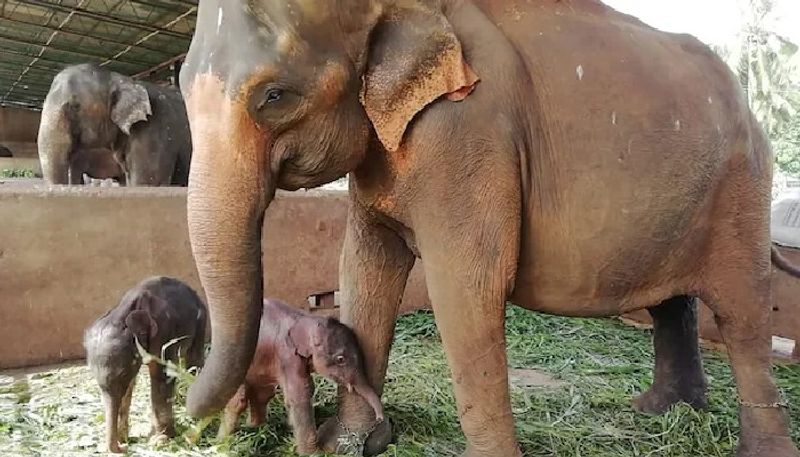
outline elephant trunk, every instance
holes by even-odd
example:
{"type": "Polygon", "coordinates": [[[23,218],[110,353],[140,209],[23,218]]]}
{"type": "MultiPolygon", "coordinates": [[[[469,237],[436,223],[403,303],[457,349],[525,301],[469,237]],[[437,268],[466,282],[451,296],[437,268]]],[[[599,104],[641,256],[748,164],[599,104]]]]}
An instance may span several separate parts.
{"type": "Polygon", "coordinates": [[[378,422],[382,421],[384,417],[383,407],[380,398],[372,387],[367,381],[365,377],[362,374],[352,386],[358,395],[362,397],[373,410],[378,422]]]}
{"type": "Polygon", "coordinates": [[[70,155],[73,145],[71,131],[62,107],[46,101],[44,105],[37,140],[37,144],[43,177],[48,184],[64,185],[69,184],[69,167],[70,155]]]}
{"type": "Polygon", "coordinates": [[[275,185],[264,159],[266,148],[265,138],[256,132],[245,110],[224,98],[216,87],[206,90],[197,88],[202,82],[196,82],[187,98],[194,150],[190,170],[188,196],[188,221],[191,245],[201,282],[207,297],[211,325],[212,343],[211,351],[203,369],[188,392],[187,411],[194,417],[207,417],[223,408],[242,382],[251,362],[256,346],[262,309],[263,285],[261,258],[261,230],[265,211],[274,194],[275,185]]]}

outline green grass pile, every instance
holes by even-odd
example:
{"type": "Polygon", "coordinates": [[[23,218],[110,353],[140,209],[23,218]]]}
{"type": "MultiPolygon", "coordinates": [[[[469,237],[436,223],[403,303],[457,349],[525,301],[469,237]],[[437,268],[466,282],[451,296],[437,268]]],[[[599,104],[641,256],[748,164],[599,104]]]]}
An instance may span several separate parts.
{"type": "MultiPolygon", "coordinates": [[[[663,416],[649,417],[632,412],[630,398],[646,389],[652,381],[652,348],[650,332],[638,330],[609,319],[573,319],[547,316],[509,307],[507,330],[510,368],[540,370],[561,381],[561,386],[543,388],[521,384],[512,386],[512,399],[518,434],[526,455],[571,457],[608,456],[729,456],[736,445],[738,429],[736,392],[728,364],[720,354],[703,352],[709,383],[710,410],[699,413],[682,404],[663,416]]],[[[431,313],[421,312],[399,319],[384,399],[388,416],[394,420],[398,439],[385,456],[416,457],[458,456],[465,443],[459,429],[449,372],[431,313]]],[[[45,456],[98,455],[103,435],[103,412],[98,390],[88,371],[82,365],[15,379],[0,378],[0,448],[3,456],[45,456]]],[[[215,441],[216,421],[206,428],[199,442],[191,446],[179,437],[158,448],[148,445],[149,383],[144,369],[140,375],[131,414],[132,435],[131,456],[292,456],[293,444],[282,404],[276,400],[270,407],[266,428],[243,428],[222,443],[215,441]]],[[[775,371],[781,388],[790,402],[794,438],[800,441],[800,365],[777,365],[775,371]]],[[[316,400],[318,419],[334,414],[335,387],[330,383],[319,379],[316,400]]],[[[181,381],[176,406],[177,430],[184,433],[193,425],[185,416],[182,404],[187,385],[181,381]]]]}
{"type": "Polygon", "coordinates": [[[2,169],[0,172],[0,178],[42,178],[41,174],[29,169],[2,169]]]}

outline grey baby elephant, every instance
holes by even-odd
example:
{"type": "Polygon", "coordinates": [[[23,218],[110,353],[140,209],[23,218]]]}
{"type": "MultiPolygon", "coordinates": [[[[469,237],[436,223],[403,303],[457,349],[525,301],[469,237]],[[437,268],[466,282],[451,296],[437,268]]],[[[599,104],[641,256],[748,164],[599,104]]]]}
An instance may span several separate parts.
{"type": "MultiPolygon", "coordinates": [[[[118,305],[99,318],[84,333],[84,344],[87,354],[87,363],[100,387],[105,408],[106,432],[106,444],[110,452],[124,452],[125,447],[119,443],[127,440],[129,410],[136,377],[142,362],[135,343],[135,338],[150,354],[161,355],[163,346],[175,339],[181,339],[164,350],[164,358],[177,363],[180,358],[185,359],[187,367],[202,367],[207,315],[206,307],[196,293],[185,283],[171,277],[152,277],[144,280],[125,294],[118,305]]],[[[151,382],[152,436],[157,439],[174,436],[172,401],[174,380],[166,375],[164,367],[152,361],[148,366],[151,382]]]]}

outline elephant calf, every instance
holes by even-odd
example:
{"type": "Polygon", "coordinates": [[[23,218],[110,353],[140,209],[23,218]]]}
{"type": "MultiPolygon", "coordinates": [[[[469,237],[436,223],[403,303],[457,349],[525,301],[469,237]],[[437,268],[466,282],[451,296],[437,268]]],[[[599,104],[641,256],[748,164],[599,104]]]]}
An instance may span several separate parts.
{"type": "Polygon", "coordinates": [[[276,393],[279,385],[283,391],[299,454],[308,455],[318,451],[317,438],[312,403],[313,391],[312,372],[316,372],[359,394],[372,408],[378,421],[383,420],[383,409],[379,397],[366,380],[361,350],[353,331],[335,319],[312,316],[278,300],[264,299],[263,308],[256,351],[244,382],[228,403],[218,437],[223,438],[233,431],[240,415],[249,404],[251,426],[263,424],[266,417],[266,406],[276,393]]]}
{"type": "MultiPolygon", "coordinates": [[[[119,304],[97,320],[85,331],[84,343],[87,353],[87,363],[100,387],[105,406],[106,438],[108,450],[112,452],[124,452],[124,447],[119,443],[127,439],[129,410],[136,377],[142,362],[134,340],[150,353],[160,355],[163,346],[175,339],[179,340],[164,350],[164,358],[176,362],[180,356],[185,358],[188,366],[200,367],[203,363],[203,352],[207,318],[206,307],[194,290],[179,280],[167,277],[152,277],[144,280],[125,294],[119,304]]],[[[174,436],[174,429],[172,409],[173,380],[166,375],[164,367],[154,361],[147,365],[151,376],[152,434],[155,439],[174,436]]]]}

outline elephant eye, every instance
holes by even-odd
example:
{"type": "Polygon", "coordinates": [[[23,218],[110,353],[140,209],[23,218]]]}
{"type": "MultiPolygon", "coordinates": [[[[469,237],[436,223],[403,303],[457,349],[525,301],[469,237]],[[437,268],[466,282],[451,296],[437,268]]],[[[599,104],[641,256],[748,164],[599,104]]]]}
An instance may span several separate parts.
{"type": "Polygon", "coordinates": [[[266,93],[265,102],[263,103],[267,104],[274,103],[280,101],[283,95],[283,91],[280,89],[269,89],[266,93]]]}
{"type": "Polygon", "coordinates": [[[334,359],[335,363],[338,365],[344,365],[345,363],[345,357],[342,355],[337,355],[334,359]]]}

